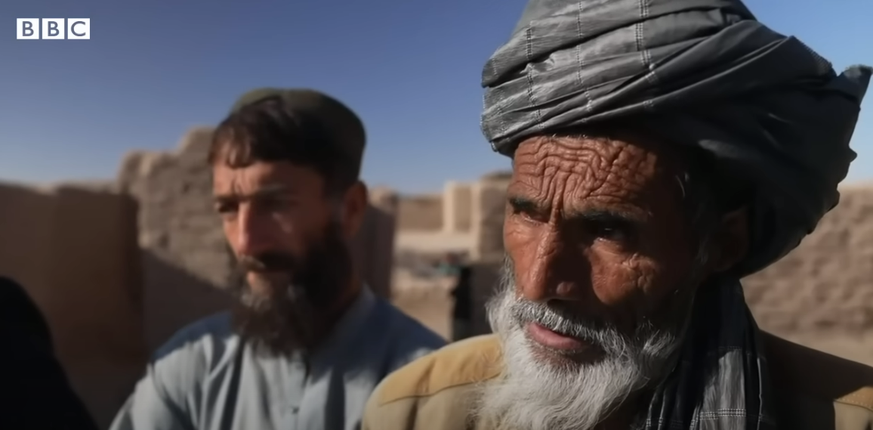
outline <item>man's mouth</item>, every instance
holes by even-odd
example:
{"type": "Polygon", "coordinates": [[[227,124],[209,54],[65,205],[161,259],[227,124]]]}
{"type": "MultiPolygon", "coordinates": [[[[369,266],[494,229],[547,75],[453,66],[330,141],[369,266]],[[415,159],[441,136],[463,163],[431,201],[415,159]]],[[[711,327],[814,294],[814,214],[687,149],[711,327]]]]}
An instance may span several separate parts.
{"type": "Polygon", "coordinates": [[[258,270],[260,271],[249,271],[247,274],[247,280],[250,288],[256,292],[269,291],[279,287],[283,288],[288,279],[288,274],[282,271],[258,270]]]}
{"type": "Polygon", "coordinates": [[[525,331],[528,338],[543,347],[566,354],[574,354],[583,352],[592,346],[591,343],[581,339],[557,332],[537,323],[532,322],[525,325],[525,331]]]}

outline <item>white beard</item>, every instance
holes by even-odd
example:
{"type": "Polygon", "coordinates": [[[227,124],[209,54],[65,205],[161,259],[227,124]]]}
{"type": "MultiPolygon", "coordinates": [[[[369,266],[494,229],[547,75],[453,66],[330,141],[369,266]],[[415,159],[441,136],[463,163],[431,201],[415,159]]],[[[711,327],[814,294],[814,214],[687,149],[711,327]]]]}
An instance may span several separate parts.
{"type": "Polygon", "coordinates": [[[622,335],[612,327],[594,329],[567,318],[544,305],[517,300],[511,264],[507,262],[498,295],[487,305],[492,330],[501,338],[505,367],[503,376],[482,386],[476,417],[488,430],[590,430],[609,416],[630,394],[647,386],[666,369],[680,344],[676,333],[660,331],[650,327],[639,330],[634,340],[622,335]],[[560,356],[551,361],[542,355],[550,353],[540,349],[527,338],[523,323],[518,317],[519,305],[532,310],[539,324],[563,333],[572,333],[591,341],[604,350],[604,358],[591,363],[577,363],[560,356]]]}

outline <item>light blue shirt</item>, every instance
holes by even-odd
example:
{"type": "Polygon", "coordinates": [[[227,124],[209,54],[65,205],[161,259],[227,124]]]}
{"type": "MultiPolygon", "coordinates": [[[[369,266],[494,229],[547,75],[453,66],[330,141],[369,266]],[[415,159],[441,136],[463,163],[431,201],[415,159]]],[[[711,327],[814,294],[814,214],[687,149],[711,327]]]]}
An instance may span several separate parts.
{"type": "Polygon", "coordinates": [[[392,371],[421,356],[444,345],[443,339],[365,288],[363,292],[340,321],[329,339],[313,355],[309,363],[298,357],[270,357],[257,353],[233,331],[229,314],[223,313],[199,321],[183,329],[161,348],[111,426],[113,430],[359,430],[365,403],[377,384],[392,371]]]}

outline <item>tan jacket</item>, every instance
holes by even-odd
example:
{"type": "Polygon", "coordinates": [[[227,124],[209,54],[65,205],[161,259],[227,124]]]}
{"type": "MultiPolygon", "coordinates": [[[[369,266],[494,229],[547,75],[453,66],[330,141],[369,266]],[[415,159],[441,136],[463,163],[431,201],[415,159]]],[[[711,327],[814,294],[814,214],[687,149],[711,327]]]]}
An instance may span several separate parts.
{"type": "MultiPolygon", "coordinates": [[[[453,344],[420,359],[393,373],[380,384],[369,401],[365,411],[362,430],[487,430],[474,424],[467,425],[476,385],[499,375],[502,365],[502,356],[497,338],[493,334],[473,338],[453,344]]],[[[764,342],[767,353],[780,428],[800,430],[873,430],[873,368],[807,348],[764,333],[764,342]]]]}

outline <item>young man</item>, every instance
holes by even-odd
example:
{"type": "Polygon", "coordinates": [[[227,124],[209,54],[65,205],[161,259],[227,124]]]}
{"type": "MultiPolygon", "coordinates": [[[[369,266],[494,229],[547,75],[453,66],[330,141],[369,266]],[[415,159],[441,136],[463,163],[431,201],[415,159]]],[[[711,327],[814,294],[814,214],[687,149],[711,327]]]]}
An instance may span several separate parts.
{"type": "Polygon", "coordinates": [[[366,186],[358,179],[366,137],[361,121],[347,106],[325,94],[309,90],[260,89],[244,95],[215,131],[209,159],[213,172],[215,208],[223,220],[224,232],[247,277],[239,294],[239,307],[232,313],[210,317],[182,330],[158,352],[147,373],[115,420],[112,430],[250,430],[259,429],[354,430],[359,426],[366,399],[379,381],[394,369],[445,344],[441,338],[373,294],[355,273],[349,244],[360,227],[368,203],[366,186]]]}

